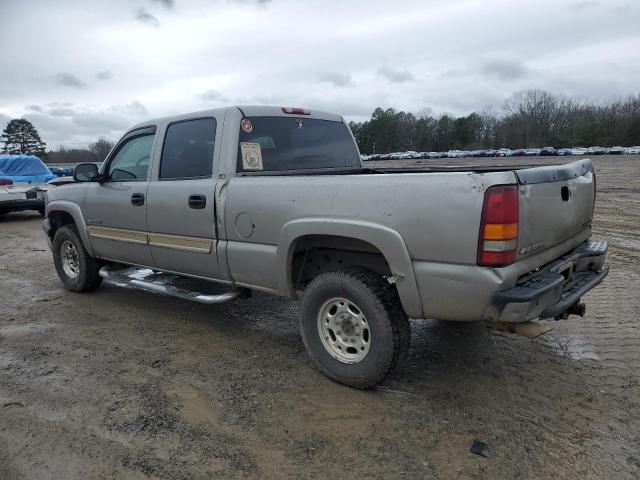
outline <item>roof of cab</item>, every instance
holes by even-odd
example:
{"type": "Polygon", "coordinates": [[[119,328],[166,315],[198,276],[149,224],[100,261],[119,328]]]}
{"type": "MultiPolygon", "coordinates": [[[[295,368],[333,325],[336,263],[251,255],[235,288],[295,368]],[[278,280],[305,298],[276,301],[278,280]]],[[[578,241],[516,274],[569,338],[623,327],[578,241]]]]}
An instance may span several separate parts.
{"type": "Polygon", "coordinates": [[[343,118],[339,115],[313,109],[307,109],[310,113],[309,115],[284,113],[282,106],[241,105],[237,105],[203,110],[189,113],[174,115],[152,119],[134,125],[127,130],[127,132],[141,128],[168,122],[208,116],[215,114],[219,114],[231,109],[238,109],[243,115],[248,117],[263,116],[288,117],[295,117],[310,118],[342,122],[343,118]]]}

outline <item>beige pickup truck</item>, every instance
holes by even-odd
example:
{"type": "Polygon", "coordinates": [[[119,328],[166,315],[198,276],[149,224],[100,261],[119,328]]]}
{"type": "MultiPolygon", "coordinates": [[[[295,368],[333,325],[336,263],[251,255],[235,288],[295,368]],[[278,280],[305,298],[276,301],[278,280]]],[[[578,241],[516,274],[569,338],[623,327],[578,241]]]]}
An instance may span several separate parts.
{"type": "Polygon", "coordinates": [[[488,320],[513,323],[585,313],[580,298],[606,276],[607,242],[590,238],[596,177],[589,159],[558,166],[428,166],[413,170],[364,168],[355,142],[343,117],[329,113],[287,107],[235,106],[152,120],[132,127],[116,145],[99,170],[93,163],[77,166],[73,183],[49,191],[44,229],[51,242],[54,262],[62,283],[77,292],[93,290],[104,280],[206,303],[217,303],[247,296],[253,290],[295,298],[302,292],[300,327],[304,343],[316,365],[332,379],[359,388],[370,388],[379,383],[407,352],[410,338],[409,317],[459,321],[488,320]]]}

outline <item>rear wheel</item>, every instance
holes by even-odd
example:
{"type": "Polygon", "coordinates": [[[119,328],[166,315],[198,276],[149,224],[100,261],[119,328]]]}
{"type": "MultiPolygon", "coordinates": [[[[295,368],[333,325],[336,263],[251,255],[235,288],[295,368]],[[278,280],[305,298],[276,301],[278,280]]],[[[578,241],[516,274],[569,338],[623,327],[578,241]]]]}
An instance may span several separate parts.
{"type": "Polygon", "coordinates": [[[312,281],[305,291],[300,318],[301,335],[311,357],[320,370],[337,382],[361,389],[374,388],[398,364],[408,351],[410,335],[409,321],[402,308],[395,288],[383,277],[373,272],[359,268],[350,268],[321,274],[312,281]]]}
{"type": "Polygon", "coordinates": [[[59,228],[55,234],[52,248],[55,267],[58,275],[67,290],[78,292],[91,291],[98,287],[101,283],[102,279],[98,273],[100,266],[97,260],[88,255],[74,225],[66,225],[59,228]]]}

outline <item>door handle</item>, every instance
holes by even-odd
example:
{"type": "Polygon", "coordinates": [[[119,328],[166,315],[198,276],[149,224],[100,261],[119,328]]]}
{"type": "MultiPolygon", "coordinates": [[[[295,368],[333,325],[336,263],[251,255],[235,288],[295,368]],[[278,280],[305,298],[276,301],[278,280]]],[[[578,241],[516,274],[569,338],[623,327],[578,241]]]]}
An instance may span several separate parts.
{"type": "Polygon", "coordinates": [[[188,204],[190,208],[195,209],[204,209],[206,205],[206,196],[201,194],[194,194],[189,196],[188,200],[188,204]]]}
{"type": "Polygon", "coordinates": [[[133,193],[131,196],[131,204],[135,206],[139,206],[144,205],[145,198],[144,194],[140,193],[133,193]]]}

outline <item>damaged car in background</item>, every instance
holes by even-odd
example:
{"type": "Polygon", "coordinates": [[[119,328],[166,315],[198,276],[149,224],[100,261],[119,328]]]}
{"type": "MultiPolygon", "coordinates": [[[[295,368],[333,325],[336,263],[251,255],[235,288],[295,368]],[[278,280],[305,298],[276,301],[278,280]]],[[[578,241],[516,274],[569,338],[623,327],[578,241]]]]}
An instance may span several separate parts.
{"type": "Polygon", "coordinates": [[[0,215],[14,211],[34,210],[44,214],[44,204],[45,192],[49,187],[45,184],[56,177],[38,157],[31,155],[0,155],[0,215]]]}
{"type": "Polygon", "coordinates": [[[100,168],[93,164],[80,164],[74,172],[75,182],[50,190],[43,227],[51,246],[56,271],[65,288],[80,293],[96,289],[103,280],[209,304],[249,297],[254,290],[292,298],[302,295],[299,322],[303,342],[317,367],[333,380],[358,388],[373,388],[407,355],[410,338],[409,318],[468,322],[482,320],[508,325],[586,313],[581,297],[606,277],[607,241],[590,237],[597,178],[588,158],[564,165],[423,165],[411,168],[365,169],[347,122],[340,115],[289,107],[235,106],[151,120],[132,127],[116,145],[100,168]]]}

